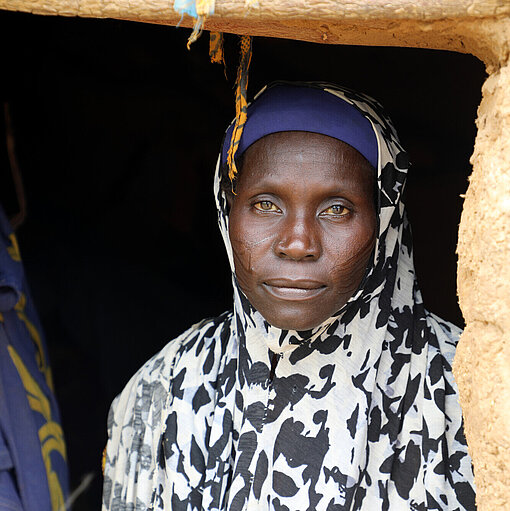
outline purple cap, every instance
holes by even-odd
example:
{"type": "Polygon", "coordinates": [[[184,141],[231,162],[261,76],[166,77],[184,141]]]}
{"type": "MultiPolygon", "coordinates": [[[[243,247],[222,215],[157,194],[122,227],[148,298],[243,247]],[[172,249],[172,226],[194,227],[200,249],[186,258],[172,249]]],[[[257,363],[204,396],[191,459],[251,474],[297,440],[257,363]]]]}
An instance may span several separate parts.
{"type": "MultiPolygon", "coordinates": [[[[247,110],[247,119],[236,155],[240,156],[255,142],[265,136],[274,133],[288,131],[303,131],[326,135],[342,141],[350,145],[365,157],[373,167],[377,169],[378,157],[378,146],[376,136],[369,120],[354,106],[335,95],[320,88],[305,85],[283,84],[271,85],[255,100],[251,103],[247,110]]],[[[222,163],[226,162],[232,134],[233,124],[228,128],[224,141],[222,151],[222,163]]]]}

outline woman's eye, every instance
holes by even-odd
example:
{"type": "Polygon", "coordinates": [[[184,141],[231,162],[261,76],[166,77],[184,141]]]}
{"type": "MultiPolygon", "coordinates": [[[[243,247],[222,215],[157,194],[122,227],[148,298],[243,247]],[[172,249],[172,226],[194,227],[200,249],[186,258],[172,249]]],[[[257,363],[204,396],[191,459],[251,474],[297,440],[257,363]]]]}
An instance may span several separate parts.
{"type": "Polygon", "coordinates": [[[321,215],[332,216],[344,216],[348,214],[349,212],[348,208],[342,205],[338,204],[331,206],[322,212],[321,215]]]}
{"type": "Polygon", "coordinates": [[[257,210],[266,212],[271,211],[276,211],[274,212],[280,211],[278,207],[273,203],[270,201],[264,200],[266,201],[260,201],[254,204],[254,206],[257,210]]]}

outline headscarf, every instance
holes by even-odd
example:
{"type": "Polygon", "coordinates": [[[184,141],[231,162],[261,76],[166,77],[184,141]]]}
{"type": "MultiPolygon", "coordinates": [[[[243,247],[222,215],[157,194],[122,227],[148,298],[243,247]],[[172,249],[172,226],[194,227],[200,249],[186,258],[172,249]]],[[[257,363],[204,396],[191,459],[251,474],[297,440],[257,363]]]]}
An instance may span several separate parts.
{"type": "Polygon", "coordinates": [[[311,332],[284,331],[270,325],[251,305],[237,285],[228,230],[228,206],[222,184],[221,156],[217,166],[214,187],[220,228],[230,260],[234,286],[234,311],[201,323],[176,338],[138,372],[112,406],[110,415],[103,509],[146,509],[163,510],[224,509],[325,510],[475,510],[472,468],[463,433],[461,408],[451,366],[460,330],[425,310],[414,272],[410,229],[401,198],[409,162],[391,123],[378,103],[366,96],[328,84],[278,84],[263,91],[253,105],[279,87],[300,87],[303,94],[320,92],[360,113],[370,123],[377,142],[377,239],[371,263],[358,290],[340,310],[311,332]],[[279,353],[279,361],[271,375],[272,354],[279,353]]]}

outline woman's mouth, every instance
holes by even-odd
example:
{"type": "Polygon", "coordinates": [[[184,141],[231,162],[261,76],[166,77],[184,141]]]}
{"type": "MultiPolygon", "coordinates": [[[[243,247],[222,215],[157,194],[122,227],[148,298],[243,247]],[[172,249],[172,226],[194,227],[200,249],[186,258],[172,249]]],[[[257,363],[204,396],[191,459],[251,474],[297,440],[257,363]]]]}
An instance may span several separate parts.
{"type": "Polygon", "coordinates": [[[271,279],[263,282],[263,287],[269,294],[278,299],[289,301],[303,301],[315,298],[321,294],[326,290],[326,285],[322,283],[313,280],[303,279],[294,280],[288,279],[271,279]]]}

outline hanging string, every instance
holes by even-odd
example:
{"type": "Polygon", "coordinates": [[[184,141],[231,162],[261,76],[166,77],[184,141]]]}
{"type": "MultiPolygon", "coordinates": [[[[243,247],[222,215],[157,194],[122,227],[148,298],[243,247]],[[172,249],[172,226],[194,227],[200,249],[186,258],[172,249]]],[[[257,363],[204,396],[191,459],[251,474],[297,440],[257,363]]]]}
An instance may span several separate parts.
{"type": "Polygon", "coordinates": [[[195,21],[192,32],[188,40],[187,45],[188,51],[191,45],[199,38],[203,30],[207,16],[214,14],[215,4],[215,0],[174,0],[174,10],[181,14],[181,20],[182,22],[182,17],[185,13],[194,18],[195,18],[195,21]]]}
{"type": "Polygon", "coordinates": [[[195,21],[192,32],[188,39],[187,44],[187,49],[190,50],[191,44],[192,44],[199,38],[202,33],[205,22],[206,16],[203,16],[199,15],[195,20],[195,21]]]}
{"type": "Polygon", "coordinates": [[[238,173],[235,161],[235,157],[247,118],[247,108],[248,104],[247,97],[248,79],[249,70],[252,54],[252,36],[241,35],[240,56],[240,60],[237,73],[236,88],[236,116],[230,145],[227,157],[227,162],[229,169],[229,177],[232,183],[238,173]]]}
{"type": "Polygon", "coordinates": [[[224,37],[222,32],[210,32],[209,55],[212,63],[217,63],[219,64],[224,63],[224,52],[223,47],[224,37]]]}

